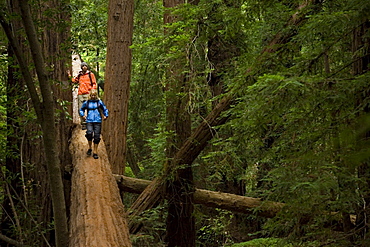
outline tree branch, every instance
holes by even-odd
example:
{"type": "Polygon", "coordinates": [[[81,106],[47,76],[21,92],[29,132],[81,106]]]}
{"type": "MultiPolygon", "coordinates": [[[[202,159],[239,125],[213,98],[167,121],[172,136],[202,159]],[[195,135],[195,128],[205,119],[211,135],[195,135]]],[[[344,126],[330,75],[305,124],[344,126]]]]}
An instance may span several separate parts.
{"type": "Polygon", "coordinates": [[[24,245],[21,243],[6,236],[2,234],[0,234],[0,239],[8,243],[17,247],[29,247],[26,245],[24,245]]]}

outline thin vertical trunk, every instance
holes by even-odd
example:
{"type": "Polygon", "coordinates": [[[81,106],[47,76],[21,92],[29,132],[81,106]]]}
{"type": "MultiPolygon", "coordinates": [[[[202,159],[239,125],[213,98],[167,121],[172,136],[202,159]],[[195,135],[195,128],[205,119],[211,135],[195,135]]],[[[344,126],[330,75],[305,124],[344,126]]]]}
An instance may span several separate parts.
{"type": "MultiPolygon", "coordinates": [[[[213,97],[219,96],[220,94],[224,93],[223,77],[227,72],[232,70],[234,66],[232,60],[240,55],[240,40],[244,40],[242,34],[234,36],[225,35],[223,31],[227,24],[219,13],[223,11],[219,9],[225,8],[240,9],[241,5],[240,1],[232,1],[224,0],[223,4],[215,3],[209,13],[207,18],[209,22],[213,24],[211,27],[208,27],[209,36],[207,46],[208,44],[207,56],[212,66],[212,69],[208,76],[208,83],[213,97]]],[[[218,189],[221,191],[232,193],[236,193],[236,191],[241,191],[240,187],[233,187],[238,184],[236,181],[228,180],[224,175],[222,180],[218,189]]],[[[212,102],[214,107],[218,102],[215,100],[212,102]]]]}
{"type": "MultiPolygon", "coordinates": [[[[58,123],[56,126],[56,144],[59,151],[58,155],[60,162],[62,172],[66,165],[72,164],[72,161],[68,146],[70,138],[71,138],[72,122],[68,116],[72,116],[72,106],[69,104],[63,104],[63,102],[72,102],[72,95],[70,87],[70,83],[65,72],[68,64],[70,64],[70,50],[62,47],[71,47],[67,45],[70,33],[70,14],[66,11],[68,2],[67,0],[48,0],[50,1],[44,2],[38,13],[41,19],[50,25],[48,28],[44,29],[42,40],[43,40],[43,53],[46,59],[45,63],[54,69],[50,75],[50,80],[54,81],[52,88],[55,106],[58,113],[56,116],[56,122],[58,123]],[[43,12],[50,8],[51,5],[57,10],[53,16],[44,16],[43,12]],[[66,27],[63,29],[59,28],[61,27],[66,27]]],[[[67,211],[69,207],[70,181],[64,179],[64,183],[67,211]]]]}
{"type": "MultiPolygon", "coordinates": [[[[354,61],[352,70],[354,75],[360,75],[364,73],[369,71],[370,61],[370,38],[365,36],[370,32],[370,20],[366,20],[361,26],[354,30],[353,34],[352,47],[352,54],[358,54],[354,56],[354,61]],[[365,47],[363,53],[357,52],[365,47]]],[[[365,186],[363,182],[360,186],[360,189],[367,192],[363,196],[363,205],[361,205],[357,211],[356,226],[359,229],[358,234],[364,239],[368,238],[369,225],[368,216],[370,213],[370,196],[369,192],[370,184],[370,161],[365,161],[358,169],[358,177],[366,182],[365,186]]],[[[362,93],[359,96],[359,104],[364,104],[364,100],[370,96],[362,93]]],[[[368,141],[370,137],[370,132],[366,131],[361,137],[364,141],[368,141]]],[[[364,114],[369,114],[370,108],[368,104],[364,109],[364,114]]],[[[366,90],[363,92],[367,92],[370,90],[366,90]]]]}
{"type": "MultiPolygon", "coordinates": [[[[180,163],[175,165],[175,169],[171,171],[172,175],[166,180],[166,197],[168,201],[168,211],[166,223],[166,241],[169,246],[187,247],[195,246],[195,222],[193,214],[194,207],[193,202],[193,177],[191,164],[180,163]]],[[[188,82],[184,74],[182,73],[185,61],[178,58],[170,62],[170,66],[167,71],[166,99],[167,131],[173,134],[167,140],[166,156],[170,165],[174,156],[179,148],[191,134],[191,122],[190,115],[187,109],[189,98],[189,87],[188,82]]],[[[162,5],[166,8],[164,18],[164,24],[172,23],[176,20],[176,16],[171,15],[171,9],[185,2],[182,0],[164,0],[162,5]]]]}

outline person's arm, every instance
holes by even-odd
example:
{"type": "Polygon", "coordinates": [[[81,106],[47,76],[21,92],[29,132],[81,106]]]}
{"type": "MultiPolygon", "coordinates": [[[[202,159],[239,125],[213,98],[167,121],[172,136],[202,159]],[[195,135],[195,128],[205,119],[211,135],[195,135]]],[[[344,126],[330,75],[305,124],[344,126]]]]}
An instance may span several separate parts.
{"type": "Polygon", "coordinates": [[[99,106],[103,111],[103,116],[104,116],[103,118],[104,120],[108,118],[109,114],[109,112],[107,108],[101,99],[100,101],[99,99],[99,106]]]}
{"type": "Polygon", "coordinates": [[[72,83],[77,84],[79,83],[79,77],[78,76],[74,77],[72,75],[70,71],[68,70],[67,72],[68,76],[70,79],[72,83]]]}
{"type": "Polygon", "coordinates": [[[93,84],[92,89],[97,89],[97,83],[96,78],[94,74],[95,73],[90,72],[91,78],[91,80],[93,84]]]}
{"type": "Polygon", "coordinates": [[[86,120],[85,111],[87,107],[87,101],[85,101],[82,105],[79,111],[79,113],[80,117],[84,117],[86,120]]]}

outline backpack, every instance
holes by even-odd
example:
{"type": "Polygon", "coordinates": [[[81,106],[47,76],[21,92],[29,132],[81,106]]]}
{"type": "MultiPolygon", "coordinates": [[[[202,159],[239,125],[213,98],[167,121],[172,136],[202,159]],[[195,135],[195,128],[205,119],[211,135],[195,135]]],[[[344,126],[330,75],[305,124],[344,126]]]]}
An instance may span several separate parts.
{"type": "MultiPolygon", "coordinates": [[[[100,99],[98,99],[97,106],[97,108],[100,114],[102,119],[104,118],[103,110],[100,108],[100,99]]],[[[89,102],[92,100],[87,100],[86,107],[87,113],[89,110],[89,106],[88,108],[89,102]]]]}
{"type": "MultiPolygon", "coordinates": [[[[91,87],[93,87],[93,84],[91,76],[91,74],[90,70],[87,74],[89,75],[90,83],[91,83],[91,87]]],[[[80,72],[77,77],[78,82],[80,78],[81,74],[82,75],[80,72]]]]}

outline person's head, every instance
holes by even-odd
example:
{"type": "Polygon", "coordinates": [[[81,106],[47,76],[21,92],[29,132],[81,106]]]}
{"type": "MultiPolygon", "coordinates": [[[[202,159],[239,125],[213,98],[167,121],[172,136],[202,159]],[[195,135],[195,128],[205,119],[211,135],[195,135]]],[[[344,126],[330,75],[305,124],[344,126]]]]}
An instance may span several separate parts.
{"type": "Polygon", "coordinates": [[[90,100],[97,100],[98,98],[98,93],[96,89],[92,89],[90,92],[89,97],[90,100]]]}
{"type": "Polygon", "coordinates": [[[81,68],[83,71],[87,71],[88,70],[88,66],[86,62],[82,62],[81,64],[81,68]]]}

